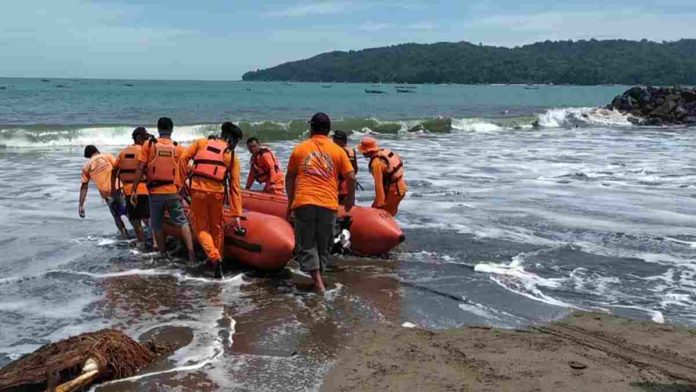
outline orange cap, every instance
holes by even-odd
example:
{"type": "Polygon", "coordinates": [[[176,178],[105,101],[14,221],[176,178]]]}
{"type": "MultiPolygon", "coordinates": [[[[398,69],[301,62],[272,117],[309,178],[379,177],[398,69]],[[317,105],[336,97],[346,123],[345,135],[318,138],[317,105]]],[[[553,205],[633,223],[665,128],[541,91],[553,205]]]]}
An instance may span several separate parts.
{"type": "Polygon", "coordinates": [[[361,141],[358,147],[359,152],[363,154],[367,153],[368,152],[374,152],[379,151],[379,147],[376,139],[373,138],[368,136],[369,137],[364,137],[361,141]]]}

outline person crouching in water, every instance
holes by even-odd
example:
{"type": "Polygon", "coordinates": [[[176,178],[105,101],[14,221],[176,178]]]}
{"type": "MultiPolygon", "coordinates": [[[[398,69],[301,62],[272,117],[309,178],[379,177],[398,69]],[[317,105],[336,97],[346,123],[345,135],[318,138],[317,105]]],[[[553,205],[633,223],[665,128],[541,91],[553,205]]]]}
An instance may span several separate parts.
{"type": "Polygon", "coordinates": [[[113,197],[112,192],[111,177],[115,160],[114,156],[110,154],[103,154],[93,145],[87,145],[84,151],[84,157],[89,160],[83,167],[81,173],[81,186],[79,196],[79,203],[78,212],[81,219],[86,217],[84,205],[88,191],[88,184],[91,179],[94,182],[98,190],[100,195],[106,202],[116,225],[122,237],[128,239],[128,233],[121,216],[125,214],[126,207],[124,199],[117,194],[119,197],[113,197]]]}
{"type": "Polygon", "coordinates": [[[233,223],[235,231],[241,229],[242,202],[240,184],[240,164],[234,153],[235,148],[242,136],[242,131],[229,121],[222,124],[220,138],[214,137],[196,140],[182,155],[181,160],[186,164],[193,158],[193,164],[190,175],[191,183],[191,204],[190,217],[196,237],[207,255],[209,265],[214,271],[215,278],[221,279],[224,241],[224,203],[227,196],[234,219],[233,223]]]}
{"type": "Polygon", "coordinates": [[[289,160],[286,178],[286,185],[288,200],[288,220],[294,214],[294,222],[297,252],[297,259],[303,271],[309,272],[314,282],[314,289],[322,294],[325,290],[321,274],[329,260],[329,252],[338,210],[338,181],[339,175],[344,177],[347,182],[348,194],[344,203],[345,210],[350,212],[354,203],[355,177],[353,168],[345,152],[328,138],[330,130],[330,119],[325,113],[316,113],[310,121],[310,138],[295,147],[289,160]]]}
{"type": "Polygon", "coordinates": [[[135,179],[136,171],[140,163],[138,159],[144,143],[151,138],[146,129],[142,127],[138,127],[132,132],[133,144],[121,150],[118,155],[114,163],[111,177],[112,191],[112,197],[116,198],[118,190],[116,186],[117,181],[121,181],[123,193],[126,197],[128,201],[126,208],[126,215],[135,232],[138,247],[143,250],[145,246],[145,235],[142,222],[149,220],[149,193],[146,184],[141,182],[136,190],[133,186],[135,179]],[[130,203],[130,198],[134,192],[137,196],[137,204],[130,203]]]}
{"type": "Polygon", "coordinates": [[[375,197],[372,207],[385,210],[393,216],[397,216],[399,204],[405,196],[407,191],[407,187],[404,177],[404,170],[403,163],[399,155],[387,149],[380,149],[377,142],[373,137],[364,137],[361,142],[358,149],[363,156],[369,159],[369,169],[374,179],[375,193],[375,197]]]}
{"type": "MultiPolygon", "coordinates": [[[[347,155],[352,166],[355,174],[357,177],[358,169],[357,155],[355,150],[347,145],[348,141],[348,137],[347,133],[343,131],[338,130],[334,132],[333,137],[333,141],[343,149],[347,155]]],[[[339,202],[342,206],[348,194],[347,181],[341,176],[339,176],[339,202]]],[[[360,187],[359,185],[356,179],[356,186],[360,187]]]]}
{"type": "MultiPolygon", "coordinates": [[[[169,214],[169,218],[173,225],[179,227],[188,252],[188,258],[190,262],[195,262],[195,255],[191,231],[179,197],[179,189],[182,185],[181,183],[179,159],[184,150],[171,139],[174,125],[171,118],[161,117],[157,124],[159,137],[151,139],[144,143],[138,156],[139,164],[136,170],[133,188],[137,190],[147,170],[147,186],[149,193],[149,209],[151,221],[151,228],[154,234],[155,241],[162,255],[166,255],[166,246],[164,229],[164,215],[165,209],[169,214]]],[[[135,205],[139,203],[137,191],[131,194],[130,202],[135,205]]]]}
{"type": "Polygon", "coordinates": [[[249,174],[246,183],[246,190],[251,189],[255,180],[264,186],[263,192],[274,194],[283,194],[285,186],[284,180],[284,176],[279,163],[273,152],[267,146],[262,146],[257,138],[252,137],[247,140],[247,147],[251,155],[249,174]]]}

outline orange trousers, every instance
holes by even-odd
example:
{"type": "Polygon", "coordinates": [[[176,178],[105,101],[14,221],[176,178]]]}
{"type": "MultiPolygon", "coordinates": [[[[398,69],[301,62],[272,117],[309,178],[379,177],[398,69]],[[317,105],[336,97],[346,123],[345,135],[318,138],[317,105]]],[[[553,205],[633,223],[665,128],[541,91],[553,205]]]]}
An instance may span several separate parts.
{"type": "Polygon", "coordinates": [[[390,185],[387,189],[385,193],[385,202],[384,206],[376,207],[384,210],[394,217],[398,214],[398,209],[401,202],[404,198],[406,194],[407,190],[406,184],[401,182],[399,183],[390,185]]]}
{"type": "Polygon", "coordinates": [[[190,213],[190,219],[194,232],[196,238],[210,260],[218,261],[222,259],[222,250],[224,235],[223,219],[224,205],[224,194],[222,193],[192,190],[192,199],[190,213]]]}

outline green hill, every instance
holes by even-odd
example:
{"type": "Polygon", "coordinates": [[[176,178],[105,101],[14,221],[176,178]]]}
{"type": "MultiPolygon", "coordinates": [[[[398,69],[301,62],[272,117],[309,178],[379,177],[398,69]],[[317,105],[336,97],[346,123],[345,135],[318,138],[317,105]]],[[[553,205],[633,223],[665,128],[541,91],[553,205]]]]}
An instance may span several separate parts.
{"type": "Polygon", "coordinates": [[[543,42],[512,48],[476,45],[467,42],[424,44],[406,44],[347,52],[337,51],[321,54],[308,59],[285,63],[271,68],[249,72],[242,76],[245,81],[365,82],[422,83],[543,83],[591,85],[596,84],[649,84],[662,85],[685,84],[696,85],[696,39],[684,39],[679,41],[658,43],[649,41],[605,40],[543,42]]]}

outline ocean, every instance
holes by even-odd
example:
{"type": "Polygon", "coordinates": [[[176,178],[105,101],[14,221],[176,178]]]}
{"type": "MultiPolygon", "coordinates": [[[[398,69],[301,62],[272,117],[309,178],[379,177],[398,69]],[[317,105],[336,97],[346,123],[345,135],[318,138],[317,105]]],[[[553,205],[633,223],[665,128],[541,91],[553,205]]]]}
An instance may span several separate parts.
{"type": "MultiPolygon", "coordinates": [[[[181,390],[316,390],[335,357],[359,327],[379,322],[406,323],[437,330],[476,324],[518,329],[559,319],[574,310],[596,310],[633,318],[696,326],[696,136],[693,129],[633,127],[623,115],[600,108],[628,87],[417,85],[408,93],[396,93],[396,85],[33,79],[0,79],[0,284],[0,366],[51,341],[106,327],[120,328],[133,337],[160,335],[178,341],[181,347],[172,357],[132,380],[95,388],[103,391],[177,388],[181,390]],[[328,278],[331,288],[324,299],[297,289],[290,273],[270,277],[232,267],[222,283],[202,277],[199,269],[180,260],[164,260],[136,251],[132,243],[118,240],[109,212],[93,188],[88,196],[86,220],[78,217],[77,206],[83,146],[95,143],[102,151],[115,153],[128,142],[134,126],[153,128],[158,116],[170,116],[175,122],[174,138],[184,144],[217,131],[220,121],[237,121],[248,136],[255,135],[268,142],[285,165],[292,147],[307,133],[307,121],[315,111],[324,111],[334,119],[335,129],[352,130],[351,143],[370,133],[403,157],[410,191],[397,218],[408,239],[386,259],[337,258],[328,278]],[[386,92],[367,95],[366,89],[386,92]]],[[[358,204],[370,205],[373,188],[363,160],[358,180],[367,188],[358,194],[358,204]]],[[[246,175],[249,153],[238,151],[246,175]]]]}

